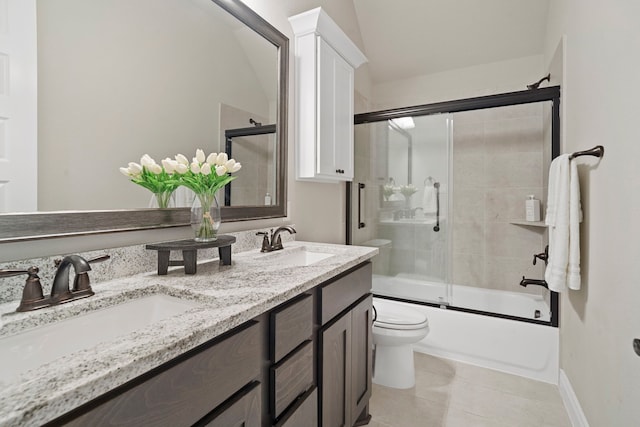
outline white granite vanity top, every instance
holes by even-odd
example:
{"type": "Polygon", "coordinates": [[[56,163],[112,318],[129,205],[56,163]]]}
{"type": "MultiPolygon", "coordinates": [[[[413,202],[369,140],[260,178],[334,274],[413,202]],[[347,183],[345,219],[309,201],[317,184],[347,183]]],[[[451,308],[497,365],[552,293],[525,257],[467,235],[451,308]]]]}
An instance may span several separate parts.
{"type": "Polygon", "coordinates": [[[374,256],[378,252],[375,248],[314,243],[296,241],[285,243],[284,251],[262,254],[257,250],[234,254],[231,266],[220,266],[217,259],[199,263],[197,275],[185,275],[181,268],[171,268],[167,276],[158,276],[155,271],[92,285],[96,294],[92,297],[28,313],[7,313],[18,304],[3,304],[0,308],[4,325],[0,330],[0,338],[23,330],[80,314],[97,308],[110,306],[138,297],[160,293],[197,302],[198,306],[187,311],[86,350],[82,350],[22,374],[14,381],[0,384],[0,426],[40,425],[51,420],[217,336],[273,308],[297,295],[374,256]],[[287,255],[303,248],[316,252],[332,253],[336,255],[308,266],[285,266],[287,255]]]}

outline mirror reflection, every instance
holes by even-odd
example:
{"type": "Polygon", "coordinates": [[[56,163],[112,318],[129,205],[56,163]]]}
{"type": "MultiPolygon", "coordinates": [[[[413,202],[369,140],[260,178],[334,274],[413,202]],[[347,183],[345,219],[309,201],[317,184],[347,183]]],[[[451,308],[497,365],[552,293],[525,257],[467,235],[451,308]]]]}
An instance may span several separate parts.
{"type": "Polygon", "coordinates": [[[243,165],[231,187],[226,206],[259,206],[276,201],[278,139],[275,133],[278,105],[278,51],[274,45],[209,0],[59,0],[38,2],[38,211],[147,208],[152,195],[120,174],[119,167],[138,161],[144,153],[158,161],[180,153],[191,159],[198,147],[209,153],[232,149],[231,155],[243,165]],[[229,143],[225,131],[273,125],[273,133],[238,135],[229,143]]]}

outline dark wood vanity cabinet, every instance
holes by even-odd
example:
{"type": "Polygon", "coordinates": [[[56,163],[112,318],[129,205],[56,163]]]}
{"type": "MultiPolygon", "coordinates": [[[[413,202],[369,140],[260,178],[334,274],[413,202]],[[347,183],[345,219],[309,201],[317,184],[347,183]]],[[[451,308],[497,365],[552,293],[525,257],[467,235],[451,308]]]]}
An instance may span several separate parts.
{"type": "Polygon", "coordinates": [[[252,427],[268,426],[283,427],[351,426],[365,424],[368,420],[368,402],[371,392],[371,264],[367,262],[334,278],[256,318],[105,394],[53,421],[48,425],[85,426],[196,426],[219,427],[239,426],[252,427]]]}

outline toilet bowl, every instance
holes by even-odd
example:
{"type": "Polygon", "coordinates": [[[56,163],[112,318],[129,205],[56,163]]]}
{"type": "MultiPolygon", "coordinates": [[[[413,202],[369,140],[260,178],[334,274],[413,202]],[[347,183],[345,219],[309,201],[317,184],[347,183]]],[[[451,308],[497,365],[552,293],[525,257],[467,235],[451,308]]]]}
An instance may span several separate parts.
{"type": "Polygon", "coordinates": [[[410,388],[415,385],[415,374],[413,352],[413,344],[425,338],[429,331],[428,321],[426,315],[415,309],[394,301],[378,298],[373,298],[373,305],[375,309],[375,320],[373,324],[373,342],[375,346],[375,356],[373,382],[377,384],[389,387],[403,389],[410,388]]]}

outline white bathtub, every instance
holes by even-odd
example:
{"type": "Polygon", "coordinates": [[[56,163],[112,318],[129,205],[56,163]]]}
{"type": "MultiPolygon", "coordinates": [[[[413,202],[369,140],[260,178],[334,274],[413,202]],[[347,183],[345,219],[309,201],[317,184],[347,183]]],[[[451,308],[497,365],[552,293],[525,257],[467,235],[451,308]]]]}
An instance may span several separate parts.
{"type": "Polygon", "coordinates": [[[375,294],[425,302],[447,304],[453,306],[481,311],[544,321],[550,321],[551,310],[542,296],[506,291],[471,287],[460,285],[451,285],[418,279],[414,276],[407,275],[389,276],[373,275],[373,289],[375,294]]]}
{"type": "MultiPolygon", "coordinates": [[[[559,360],[559,328],[507,319],[480,315],[449,309],[415,304],[403,303],[426,314],[429,320],[430,334],[414,346],[414,350],[421,352],[522,376],[554,384],[558,384],[559,360]]],[[[504,314],[533,318],[533,311],[537,309],[547,317],[537,320],[548,320],[549,310],[546,303],[540,297],[517,293],[478,289],[453,285],[451,289],[452,299],[456,306],[467,304],[477,310],[495,311],[499,309],[504,314]]],[[[374,276],[373,292],[380,295],[391,295],[399,298],[437,302],[439,297],[447,298],[447,286],[443,284],[419,282],[405,277],[374,276]]]]}

